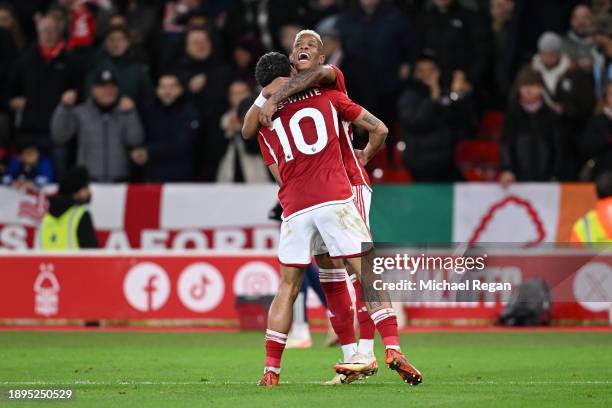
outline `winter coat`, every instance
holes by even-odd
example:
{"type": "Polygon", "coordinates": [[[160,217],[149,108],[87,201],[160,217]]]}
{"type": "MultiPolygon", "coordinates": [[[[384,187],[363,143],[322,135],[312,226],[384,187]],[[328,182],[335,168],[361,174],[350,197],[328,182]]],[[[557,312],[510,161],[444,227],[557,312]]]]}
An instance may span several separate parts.
{"type": "Polygon", "coordinates": [[[455,178],[454,154],[457,141],[470,137],[472,119],[475,115],[469,94],[453,102],[449,97],[444,96],[437,100],[432,100],[429,88],[421,83],[413,82],[407,89],[400,98],[397,105],[400,122],[402,139],[407,144],[404,153],[404,159],[406,166],[414,172],[421,173],[434,172],[439,175],[437,181],[449,181],[455,178]]]}
{"type": "Polygon", "coordinates": [[[549,181],[559,175],[563,165],[562,138],[560,128],[560,122],[558,116],[544,104],[538,111],[532,114],[527,112],[515,102],[508,110],[505,116],[500,149],[501,161],[501,169],[513,172],[517,181],[549,181]]]}
{"type": "Polygon", "coordinates": [[[146,182],[188,182],[194,180],[194,150],[200,131],[199,117],[188,97],[182,97],[169,106],[163,105],[158,99],[144,112],[143,121],[146,135],[145,144],[148,151],[148,161],[145,166],[144,172],[146,182]]]}
{"type": "Polygon", "coordinates": [[[80,79],[72,58],[66,51],[62,51],[54,58],[46,63],[38,49],[38,44],[35,43],[17,60],[13,68],[9,84],[8,98],[21,96],[25,97],[27,101],[23,114],[20,127],[22,131],[40,135],[49,135],[51,117],[63,93],[69,89],[79,89],[80,79]]]}
{"type": "Polygon", "coordinates": [[[143,129],[135,109],[124,113],[116,106],[106,114],[90,98],[85,102],[74,107],[69,107],[59,103],[53,115],[51,126],[53,140],[59,144],[65,143],[76,135],[78,141],[77,156],[78,165],[86,165],[93,181],[108,182],[126,181],[130,176],[130,162],[129,153],[132,148],[142,144],[144,137],[143,129]]]}

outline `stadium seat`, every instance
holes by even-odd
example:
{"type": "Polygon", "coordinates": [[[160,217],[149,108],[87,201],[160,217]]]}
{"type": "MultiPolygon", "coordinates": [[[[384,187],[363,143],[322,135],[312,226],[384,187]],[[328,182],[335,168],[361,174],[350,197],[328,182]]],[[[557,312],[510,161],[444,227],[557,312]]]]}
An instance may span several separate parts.
{"type": "Polygon", "coordinates": [[[501,138],[503,123],[503,113],[499,111],[488,111],[483,114],[481,119],[479,127],[477,131],[477,135],[479,139],[490,140],[494,141],[499,142],[501,138]]]}
{"type": "Polygon", "coordinates": [[[480,140],[465,140],[458,144],[455,157],[456,163],[466,181],[496,181],[499,171],[499,145],[496,141],[480,140]]]}

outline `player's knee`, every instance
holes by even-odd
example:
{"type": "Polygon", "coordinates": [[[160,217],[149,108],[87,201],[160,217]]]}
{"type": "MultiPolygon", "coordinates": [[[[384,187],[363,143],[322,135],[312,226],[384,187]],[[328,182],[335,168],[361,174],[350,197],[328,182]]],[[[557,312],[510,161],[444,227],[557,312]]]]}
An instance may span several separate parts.
{"type": "Polygon", "coordinates": [[[332,259],[328,253],[319,255],[315,255],[315,260],[317,264],[320,269],[340,269],[344,268],[344,263],[342,259],[332,259]]]}

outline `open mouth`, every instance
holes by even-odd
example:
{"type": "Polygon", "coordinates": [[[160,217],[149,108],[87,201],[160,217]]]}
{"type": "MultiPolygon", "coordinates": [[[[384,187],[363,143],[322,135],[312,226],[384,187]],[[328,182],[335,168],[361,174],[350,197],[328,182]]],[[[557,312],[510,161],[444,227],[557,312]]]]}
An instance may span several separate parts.
{"type": "Polygon", "coordinates": [[[298,62],[302,63],[303,62],[308,62],[310,59],[310,54],[309,54],[305,52],[302,52],[298,54],[298,62]]]}

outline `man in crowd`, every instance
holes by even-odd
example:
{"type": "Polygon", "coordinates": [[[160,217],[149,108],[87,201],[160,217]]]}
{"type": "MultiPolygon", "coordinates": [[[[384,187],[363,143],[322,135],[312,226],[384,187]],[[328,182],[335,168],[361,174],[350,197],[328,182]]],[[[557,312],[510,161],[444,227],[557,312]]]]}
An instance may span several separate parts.
{"type": "Polygon", "coordinates": [[[544,87],[540,74],[529,68],[525,68],[519,75],[517,79],[517,95],[511,102],[505,115],[500,151],[502,172],[500,176],[500,183],[505,187],[515,181],[551,181],[559,175],[563,160],[562,139],[559,118],[544,101],[544,87]]]}
{"type": "Polygon", "coordinates": [[[77,94],[72,90],[64,93],[53,115],[51,126],[53,139],[57,144],[64,144],[76,136],[78,147],[78,164],[86,166],[94,181],[107,183],[128,181],[130,177],[130,150],[141,145],[144,139],[143,129],[135,109],[134,103],[129,97],[121,96],[115,75],[111,70],[103,70],[97,74],[91,89],[91,95],[84,103],[76,105],[77,94]]]}
{"type": "Polygon", "coordinates": [[[592,76],[583,70],[579,69],[562,49],[562,38],[554,32],[544,32],[538,42],[538,52],[533,58],[530,68],[541,74],[543,81],[544,99],[548,106],[561,117],[562,131],[563,129],[562,148],[564,153],[563,166],[558,177],[563,181],[577,179],[578,171],[584,160],[578,147],[580,135],[595,106],[595,97],[592,76]]]}
{"type": "Polygon", "coordinates": [[[476,116],[471,98],[471,88],[462,71],[455,71],[450,88],[441,83],[441,72],[433,56],[424,54],[416,64],[412,80],[398,102],[398,114],[401,126],[402,138],[407,145],[403,155],[406,167],[410,170],[415,181],[436,182],[458,180],[459,173],[454,163],[454,153],[457,142],[470,136],[476,116]]]}
{"type": "Polygon", "coordinates": [[[132,158],[136,164],[144,166],[144,179],[148,182],[188,182],[194,180],[194,151],[200,132],[199,117],[190,99],[184,95],[183,85],[175,74],[167,73],[160,77],[157,88],[157,97],[154,103],[144,111],[143,121],[146,135],[144,146],[134,149],[131,154],[132,158]]]}
{"type": "MultiPolygon", "coordinates": [[[[50,131],[50,125],[51,117],[63,93],[70,89],[78,89],[80,84],[78,75],[71,58],[68,54],[56,20],[49,16],[43,16],[37,21],[38,41],[25,51],[16,62],[13,68],[9,84],[9,105],[15,114],[20,130],[28,133],[35,137],[39,147],[49,153],[53,146],[50,131]]],[[[61,168],[65,161],[65,152],[57,151],[56,164],[61,168]]]]}
{"type": "Polygon", "coordinates": [[[365,95],[350,95],[355,98],[366,95],[366,99],[358,99],[366,108],[378,114],[384,123],[394,123],[396,116],[395,102],[399,93],[401,82],[407,78],[409,70],[408,65],[416,55],[417,43],[413,24],[392,4],[378,0],[360,0],[359,5],[355,11],[350,11],[340,14],[336,26],[340,34],[343,50],[347,58],[351,60],[354,69],[360,69],[366,74],[365,83],[370,84],[365,95]]]}
{"type": "Polygon", "coordinates": [[[215,54],[212,41],[209,32],[202,28],[193,28],[187,32],[185,39],[185,56],[170,67],[187,86],[187,90],[193,98],[195,106],[200,116],[200,122],[202,126],[203,138],[197,147],[196,165],[204,181],[215,181],[217,170],[227,146],[227,142],[219,126],[220,120],[228,107],[227,91],[232,79],[232,69],[227,65],[215,54]]]}
{"type": "Polygon", "coordinates": [[[575,7],[572,13],[570,21],[570,29],[563,40],[563,52],[569,56],[569,58],[586,71],[590,72],[595,62],[600,63],[601,56],[597,51],[596,46],[592,39],[594,32],[593,16],[590,8],[586,4],[582,4],[575,7]]]}
{"type": "Polygon", "coordinates": [[[149,75],[148,67],[140,61],[146,60],[146,57],[137,55],[137,51],[131,46],[131,42],[127,28],[119,26],[117,27],[111,27],[104,37],[103,46],[96,57],[92,71],[86,80],[85,89],[89,89],[96,73],[102,70],[109,70],[115,73],[120,90],[123,95],[131,98],[136,104],[140,111],[152,101],[153,97],[153,89],[149,75]]]}
{"type": "Polygon", "coordinates": [[[457,0],[433,0],[431,8],[425,12],[420,19],[418,31],[420,40],[420,52],[433,52],[436,56],[441,73],[441,79],[448,84],[451,80],[454,72],[458,70],[463,72],[471,84],[478,86],[482,80],[489,63],[492,36],[488,28],[476,13],[462,7],[457,0]]]}

